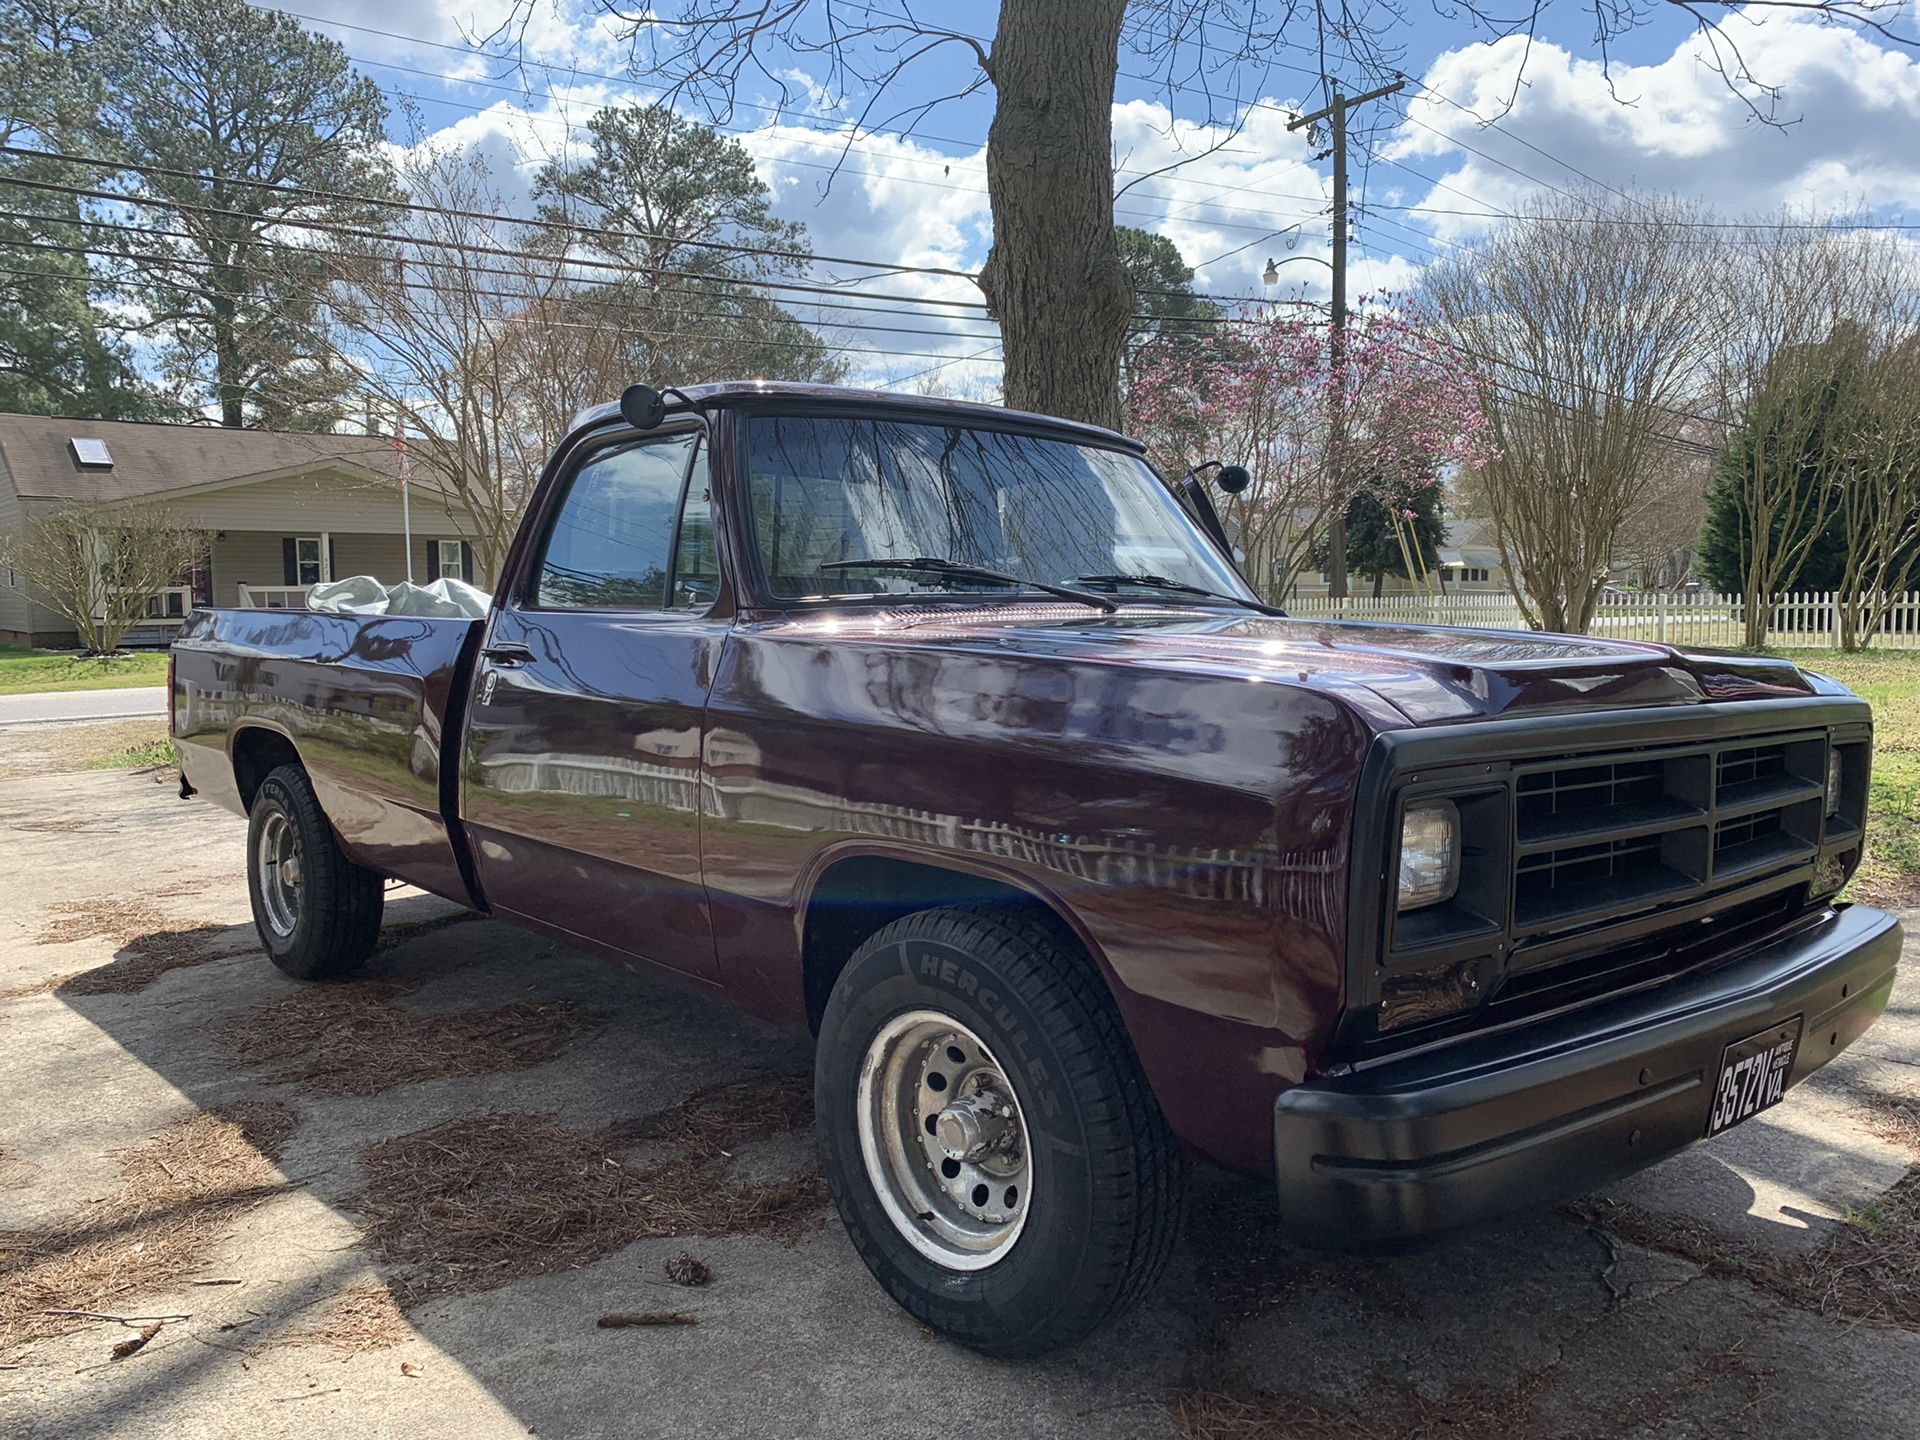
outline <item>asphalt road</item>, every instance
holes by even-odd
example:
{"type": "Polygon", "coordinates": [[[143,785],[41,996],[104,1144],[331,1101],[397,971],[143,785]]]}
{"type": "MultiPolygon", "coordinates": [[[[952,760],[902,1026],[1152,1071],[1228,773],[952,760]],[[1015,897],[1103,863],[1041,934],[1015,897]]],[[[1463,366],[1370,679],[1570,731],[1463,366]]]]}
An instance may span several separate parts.
{"type": "Polygon", "coordinates": [[[0,696],[0,725],[134,718],[166,714],[167,692],[165,686],[152,686],[0,696]]]}
{"type": "MultiPolygon", "coordinates": [[[[1339,1436],[1377,1435],[1914,1437],[1920,1430],[1920,1333],[1793,1301],[1658,1241],[1649,1249],[1567,1211],[1529,1214],[1392,1258],[1324,1258],[1285,1249],[1260,1191],[1203,1175],[1186,1238],[1165,1283],[1139,1311],[1073,1352],[1029,1365],[987,1361],[924,1332],[874,1285],[824,1207],[796,1238],[686,1235],[638,1241],[497,1287],[454,1288],[415,1305],[389,1344],[333,1346],[313,1337],[313,1321],[342,1292],[395,1277],[368,1246],[370,1147],[466,1117],[545,1116],[578,1132],[650,1116],[715,1083],[748,1081],[778,1108],[807,1072],[809,1044],[649,977],[628,974],[489,921],[423,929],[377,957],[366,981],[321,992],[381,1023],[380,1036],[452,1033],[471,1012],[568,1005],[594,1012],[605,1024],[520,1067],[340,1090],[340,1084],[237,1058],[234,1037],[272,1031],[276,1005],[316,992],[280,977],[254,949],[242,876],[242,825],[149,775],[85,774],[0,781],[0,1231],[81,1225],[115,1188],[126,1151],[201,1111],[256,1100],[286,1105],[296,1121],[276,1172],[286,1183],[223,1229],[192,1278],[127,1294],[105,1308],[126,1315],[182,1315],[131,1359],[108,1359],[130,1329],[103,1321],[0,1357],[0,1432],[19,1440],[301,1436],[308,1440],[658,1437],[1339,1436]],[[49,979],[156,952],[142,935],[200,926],[200,954],[128,994],[48,986],[49,979]],[[684,1249],[713,1268],[713,1284],[695,1292],[664,1285],[661,1264],[684,1249]],[[603,1313],[694,1311],[700,1323],[668,1329],[599,1329],[603,1313]]],[[[1649,1215],[1755,1263],[1812,1255],[1919,1160],[1871,1125],[1871,1104],[1920,1103],[1920,958],[1912,943],[1894,1011],[1861,1044],[1773,1111],[1616,1189],[1649,1215]]],[[[811,1166],[811,1134],[804,1128],[719,1151],[730,1179],[763,1184],[811,1166]]],[[[389,903],[389,928],[447,913],[443,902],[403,892],[389,903]]],[[[398,1065],[401,1038],[370,1063],[398,1065]]]]}

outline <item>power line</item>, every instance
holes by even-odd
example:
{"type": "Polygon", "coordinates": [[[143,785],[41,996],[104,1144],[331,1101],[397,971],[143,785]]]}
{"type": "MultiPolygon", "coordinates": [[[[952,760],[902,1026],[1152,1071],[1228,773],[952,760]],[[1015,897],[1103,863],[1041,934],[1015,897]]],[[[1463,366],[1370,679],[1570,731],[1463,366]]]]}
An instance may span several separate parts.
{"type": "MultiPolygon", "coordinates": [[[[0,220],[47,223],[51,227],[70,227],[140,236],[147,239],[196,240],[191,232],[95,219],[54,219],[32,212],[0,209],[0,220]]],[[[210,266],[217,263],[168,251],[141,253],[81,245],[64,245],[49,241],[15,240],[8,245],[115,259],[121,258],[163,265],[210,266]]],[[[822,310],[842,310],[857,314],[881,314],[933,318],[922,311],[895,305],[860,305],[849,299],[789,301],[791,305],[822,310]]],[[[745,277],[708,276],[699,273],[658,270],[650,273],[752,287],[788,288],[779,283],[745,277]]],[[[261,238],[251,242],[254,248],[311,257],[319,252],[294,242],[261,238]]],[[[445,261],[470,275],[523,276],[529,273],[523,269],[445,261]]],[[[712,296],[711,290],[684,286],[654,285],[656,293],[712,296]]],[[[540,258],[564,267],[581,263],[562,256],[534,256],[524,252],[513,252],[525,258],[540,258]]],[[[888,297],[857,292],[858,298],[884,299],[888,297]]],[[[984,316],[954,316],[956,320],[990,319],[984,316]]],[[[633,267],[631,274],[649,274],[643,267],[633,267]]],[[[565,270],[554,270],[552,275],[562,279],[565,270]]],[[[921,304],[941,303],[930,297],[921,304]]]]}
{"type": "MultiPolygon", "coordinates": [[[[241,177],[211,177],[192,170],[153,164],[129,164],[102,157],[0,144],[0,153],[119,171],[131,169],[145,176],[159,175],[196,181],[222,178],[247,191],[302,197],[309,200],[369,205],[391,210],[514,225],[533,230],[634,240],[658,240],[685,247],[760,258],[782,259],[803,263],[838,264],[897,273],[911,273],[975,279],[974,273],[945,267],[917,266],[726,242],[677,237],[636,229],[623,230],[536,218],[501,217],[452,207],[424,205],[409,201],[274,182],[262,182],[241,177]]],[[[84,192],[88,197],[208,211],[251,219],[258,218],[245,212],[182,205],[164,199],[152,201],[105,192],[84,192]]],[[[310,223],[290,218],[279,223],[304,227],[310,223]]]]}
{"type": "MultiPolygon", "coordinates": [[[[494,215],[458,208],[433,206],[360,194],[236,179],[241,189],[396,209],[404,212],[613,239],[646,238],[646,234],[564,222],[494,215]]],[[[0,175],[0,184],[116,204],[242,219],[259,223],[268,218],[232,208],[0,175]]],[[[288,216],[266,223],[349,238],[523,258],[544,258],[527,252],[444,241],[403,233],[288,216]]],[[[676,240],[672,242],[753,257],[770,257],[819,263],[856,265],[886,273],[926,274],[972,281],[978,277],[967,271],[869,260],[818,256],[800,252],[712,241],[676,240]]],[[[722,283],[760,285],[818,294],[842,294],[846,292],[789,281],[773,281],[750,277],[693,274],[570,256],[566,263],[591,268],[676,275],[722,283]]],[[[116,164],[104,158],[0,144],[0,152],[93,167],[116,164]]],[[[118,166],[197,181],[209,178],[193,171],[163,166],[118,166]]],[[[937,301],[891,294],[885,298],[915,303],[984,310],[985,302],[937,301]]],[[[1141,294],[1177,296],[1182,292],[1146,290],[1141,294]]]]}
{"type": "MultiPolygon", "coordinates": [[[[746,348],[765,346],[831,354],[862,354],[906,358],[943,360],[953,357],[931,352],[836,345],[826,340],[784,341],[757,336],[744,341],[746,348]]],[[[659,331],[543,318],[538,323],[547,328],[574,329],[603,334],[611,328],[615,334],[631,335],[650,341],[673,339],[712,340],[713,332],[659,331]]],[[[90,283],[116,289],[137,289],[135,281],[94,277],[84,282],[78,277],[56,273],[4,268],[0,274],[8,277],[45,279],[73,283],[90,283]]]]}
{"type": "MultiPolygon", "coordinates": [[[[47,242],[27,241],[8,247],[125,260],[133,264],[180,265],[206,270],[235,270],[256,276],[270,273],[258,267],[235,266],[197,258],[138,253],[95,247],[58,245],[47,242]]],[[[982,333],[860,323],[834,318],[812,320],[782,312],[785,321],[812,329],[826,328],[965,340],[995,338],[982,333]]],[[[442,295],[456,289],[461,296],[524,302],[532,306],[555,296],[463,285],[455,287],[424,280],[386,280],[382,286],[442,295]]],[[[662,311],[628,304],[617,307],[634,314],[663,314],[672,319],[742,320],[750,318],[737,312],[675,308],[662,311]]],[[[139,281],[89,272],[86,276],[67,276],[76,282],[91,279],[107,284],[137,286],[139,281]]],[[[672,287],[662,293],[717,299],[708,292],[672,287]]],[[[526,273],[477,266],[466,273],[513,275],[526,273]]],[[[528,278],[563,282],[569,277],[557,272],[528,278]]]]}
{"type": "MultiPolygon", "coordinates": [[[[992,354],[998,342],[972,354],[954,355],[879,347],[845,346],[818,338],[800,342],[755,336],[741,339],[745,349],[764,347],[837,355],[865,355],[889,358],[934,360],[938,363],[891,382],[900,384],[958,363],[997,360],[992,354]]],[[[1425,334],[1423,340],[1492,365],[1553,385],[1563,385],[1601,399],[1630,404],[1626,398],[1585,382],[1560,376],[1432,334],[1425,334]]],[[[547,328],[627,335],[647,341],[714,339],[711,331],[658,330],[541,317],[538,323],[547,328]]],[[[117,290],[137,289],[137,282],[94,275],[86,276],[0,267],[0,276],[94,285],[117,290]]],[[[1566,412],[1573,408],[1565,402],[1490,375],[1485,381],[1496,389],[1526,401],[1566,412]]],[[[1677,436],[1656,436],[1663,443],[1704,457],[1718,453],[1713,446],[1677,436]]],[[[1711,418],[1656,403],[1649,407],[1676,419],[1716,424],[1711,418]]],[[[671,317],[677,320],[700,318],[689,311],[671,317]]],[[[1224,317],[1255,323],[1259,317],[1224,317]]],[[[1399,347],[1416,356],[1421,352],[1399,347]]],[[[911,332],[937,335],[941,332],[911,332]]]]}
{"type": "MultiPolygon", "coordinates": [[[[1436,343],[1484,362],[1515,370],[1554,384],[1572,384],[1602,398],[1627,403],[1624,398],[1564,377],[1555,377],[1546,372],[1435,335],[1436,343]]],[[[531,251],[511,251],[490,247],[462,246],[452,242],[423,240],[418,237],[393,237],[379,236],[446,249],[454,249],[464,255],[478,253],[493,256],[549,261],[567,265],[616,270],[622,268],[607,262],[592,262],[561,259],[531,251]]],[[[52,279],[70,283],[95,283],[117,288],[135,288],[134,282],[99,276],[90,271],[86,277],[46,272],[11,271],[5,272],[24,278],[52,279]]],[[[181,232],[154,232],[145,227],[125,225],[112,222],[95,222],[58,219],[49,222],[60,225],[90,225],[120,232],[145,235],[160,234],[177,234],[181,232]]],[[[1260,297],[1226,297],[1243,303],[1265,305],[1276,303],[1316,308],[1313,302],[1299,301],[1270,302],[1260,297]]],[[[1256,322],[1258,317],[1223,315],[1194,319],[1226,324],[1256,322]]],[[[854,353],[899,354],[911,358],[950,359],[954,357],[913,352],[871,350],[854,353]]],[[[1711,424],[1716,423],[1710,418],[1668,407],[1657,407],[1676,417],[1711,424]]],[[[215,263],[191,257],[167,256],[164,263],[196,265],[211,267],[215,263]]],[[[263,240],[259,243],[263,248],[306,252],[305,248],[290,243],[263,240]]],[[[153,260],[163,258],[149,255],[125,255],[121,252],[101,250],[99,254],[104,258],[121,258],[153,260]]],[[[37,188],[48,188],[64,192],[76,188],[46,185],[42,182],[22,182],[0,177],[0,183],[25,183],[37,188]]],[[[93,253],[90,247],[63,247],[49,244],[45,247],[93,253]]],[[[704,277],[680,272],[655,272],[677,274],[684,278],[700,279],[704,277]]],[[[1148,315],[1135,315],[1137,320],[1152,320],[1160,318],[1148,315]]],[[[495,270],[488,271],[481,267],[482,273],[521,273],[495,270]]],[[[299,228],[325,228],[305,225],[300,222],[292,222],[299,228]]],[[[258,267],[241,266],[242,271],[251,270],[260,274],[258,267]]],[[[952,332],[913,332],[942,336],[952,332]]],[[[25,215],[19,218],[44,219],[48,217],[25,215]]],[[[175,208],[200,209],[213,207],[181,206],[175,208]]],[[[477,292],[500,297],[503,292],[477,292]]],[[[925,300],[914,303],[956,303],[925,300]]],[[[721,318],[724,312],[711,312],[715,318],[721,318]]],[[[126,197],[108,195],[108,199],[122,199],[126,197]]],[[[0,212],[9,217],[20,212],[0,212]]],[[[738,280],[739,284],[752,284],[757,282],[738,280]]],[[[629,269],[621,273],[644,273],[629,269]]],[[[419,282],[406,282],[410,289],[419,282]]],[[[415,262],[432,264],[431,260],[415,262]]],[[[504,298],[521,298],[509,295],[504,298]]]]}
{"type": "MultiPolygon", "coordinates": [[[[19,247],[170,266],[221,268],[213,261],[168,252],[136,252],[93,246],[22,240],[13,243],[19,247]]],[[[463,273],[515,277],[527,275],[525,269],[472,264],[463,257],[475,253],[537,260],[563,267],[584,265],[588,262],[524,251],[505,251],[458,245],[454,242],[435,241],[432,245],[459,250],[463,258],[453,261],[414,259],[413,264],[457,268],[463,273]]],[[[61,219],[50,223],[140,236],[147,239],[194,239],[191,233],[109,221],[61,219]]],[[[825,310],[844,310],[854,314],[890,314],[929,319],[936,318],[911,308],[857,305],[843,299],[791,301],[792,305],[825,310]]],[[[619,272],[628,275],[658,274],[702,281],[724,280],[728,284],[750,287],[794,288],[781,283],[740,277],[706,276],[696,272],[652,271],[634,267],[619,272]]],[[[317,252],[293,242],[262,239],[253,242],[256,248],[310,258],[317,252]]],[[[660,293],[713,297],[710,291],[682,286],[658,286],[660,293]]],[[[899,332],[963,338],[988,338],[971,332],[912,330],[903,329],[899,332]]],[[[26,212],[0,209],[0,219],[46,221],[48,217],[26,212]]],[[[794,316],[801,323],[837,325],[855,329],[888,328],[863,326],[828,317],[809,321],[794,316]]],[[[1235,323],[1236,317],[1223,315],[1190,317],[1194,323],[1235,323]]],[[[912,304],[936,305],[957,303],[934,297],[900,297],[912,304]]],[[[554,280],[573,278],[587,284],[585,277],[567,277],[563,268],[549,272],[554,280]]],[[[1152,321],[1161,317],[1137,312],[1128,318],[1138,321],[1152,321]]],[[[991,323],[990,315],[953,316],[957,320],[984,320],[991,323]]],[[[266,274],[262,267],[237,266],[242,273],[266,274]]],[[[428,282],[408,282],[408,288],[438,289],[428,282]]],[[[1253,297],[1225,297],[1243,303],[1264,303],[1253,297]]],[[[593,262],[594,269],[621,269],[616,266],[593,262]]],[[[726,318],[726,312],[707,312],[713,318],[726,318]]],[[[1284,304],[1313,305],[1317,302],[1289,301],[1284,304]]],[[[1142,291],[1148,295],[1186,292],[1142,291]]],[[[500,296],[507,292],[472,292],[500,296]]],[[[888,298],[863,294],[860,298],[888,298]]]]}
{"type": "Polygon", "coordinates": [[[998,346],[990,346],[968,355],[954,357],[944,362],[923,368],[905,376],[892,379],[889,383],[895,385],[901,385],[948,368],[952,365],[984,359],[994,359],[992,352],[998,346]]]}

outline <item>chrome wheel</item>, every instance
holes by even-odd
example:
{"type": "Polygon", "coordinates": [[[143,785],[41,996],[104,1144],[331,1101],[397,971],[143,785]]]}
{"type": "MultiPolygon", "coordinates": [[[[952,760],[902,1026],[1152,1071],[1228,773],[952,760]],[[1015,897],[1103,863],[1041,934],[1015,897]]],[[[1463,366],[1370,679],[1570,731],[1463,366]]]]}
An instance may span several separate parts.
{"type": "Polygon", "coordinates": [[[1031,1187],[1031,1146],[1016,1092],[989,1048],[968,1027],[935,1010],[914,1010],[891,1018],[869,1044],[859,1074],[857,1117],[860,1145],[869,1180],[891,1222],[918,1252],[946,1268],[967,1271],[985,1269],[1003,1257],[1024,1228],[1031,1187]]]}
{"type": "Polygon", "coordinates": [[[256,842],[255,866],[262,903],[268,925],[278,937],[292,935],[298,921],[302,865],[296,832],[288,816],[277,810],[265,817],[256,842]]]}

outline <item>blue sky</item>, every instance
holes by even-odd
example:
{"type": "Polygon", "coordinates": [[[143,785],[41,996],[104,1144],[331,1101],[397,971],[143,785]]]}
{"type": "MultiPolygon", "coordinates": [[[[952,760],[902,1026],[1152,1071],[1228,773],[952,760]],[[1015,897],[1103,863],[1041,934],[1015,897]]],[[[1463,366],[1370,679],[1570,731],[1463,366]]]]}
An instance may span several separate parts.
{"type": "MultiPolygon", "coordinates": [[[[1591,13],[1569,0],[1549,8],[1530,52],[1518,37],[1492,41],[1423,0],[1410,0],[1394,39],[1412,82],[1404,94],[1375,107],[1354,158],[1358,292],[1405,287],[1425,264],[1541,191],[1589,183],[1676,191],[1730,216],[1793,207],[1817,212],[1864,211],[1884,220],[1920,218],[1920,52],[1795,11],[1731,12],[1723,27],[1758,80],[1777,87],[1784,128],[1762,125],[1706,62],[1707,46],[1677,7],[1654,6],[1649,25],[1613,42],[1611,79],[1599,71],[1591,13]]],[[[1122,78],[1114,108],[1119,220],[1168,235],[1215,295],[1324,298],[1326,268],[1290,257],[1326,256],[1328,168],[1301,133],[1286,132],[1287,107],[1322,103],[1310,33],[1263,70],[1190,51],[1173,90],[1150,79],[1122,78]],[[1264,292],[1260,273],[1269,257],[1282,260],[1282,285],[1264,292]]],[[[625,80],[628,47],[597,8],[537,0],[521,70],[466,48],[507,10],[508,0],[290,0],[283,6],[338,40],[395,102],[394,141],[417,144],[397,110],[416,106],[433,144],[479,147],[514,205],[543,159],[565,153],[597,106],[656,98],[663,76],[625,80]]],[[[728,123],[755,157],[783,215],[807,224],[817,252],[972,270],[992,240],[982,161],[992,90],[935,108],[913,135],[861,133],[841,159],[849,119],[866,97],[825,95],[821,56],[776,53],[768,61],[790,83],[793,106],[776,116],[772,82],[746,89],[728,123]]],[[[932,368],[948,386],[989,395],[997,374],[991,358],[958,359],[991,347],[989,324],[966,314],[890,320],[919,334],[841,333],[859,377],[870,383],[899,383],[932,368]]],[[[951,44],[918,63],[871,119],[961,86],[974,74],[971,52],[951,44]]],[[[968,281],[820,268],[849,290],[977,301],[968,281]]],[[[993,5],[950,3],[921,11],[983,36],[993,33],[993,5]]],[[[1123,47],[1122,72],[1148,76],[1152,62],[1123,47]]],[[[1920,32],[1920,0],[1895,19],[1903,34],[1920,32]]]]}

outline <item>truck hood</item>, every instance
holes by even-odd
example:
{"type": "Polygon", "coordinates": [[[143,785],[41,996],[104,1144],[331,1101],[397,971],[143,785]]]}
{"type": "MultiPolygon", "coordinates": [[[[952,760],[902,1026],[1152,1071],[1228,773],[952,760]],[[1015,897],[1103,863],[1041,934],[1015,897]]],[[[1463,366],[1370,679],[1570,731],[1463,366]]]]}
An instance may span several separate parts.
{"type": "Polygon", "coordinates": [[[978,607],[926,606],[812,617],[796,623],[843,636],[953,644],[1090,662],[1231,675],[1256,682],[1293,684],[1343,692],[1384,727],[1441,724],[1503,716],[1794,697],[1842,691],[1780,659],[1686,652],[1659,644],[1527,632],[1287,619],[1180,607],[1128,606],[1110,617],[1052,603],[978,607]]]}

